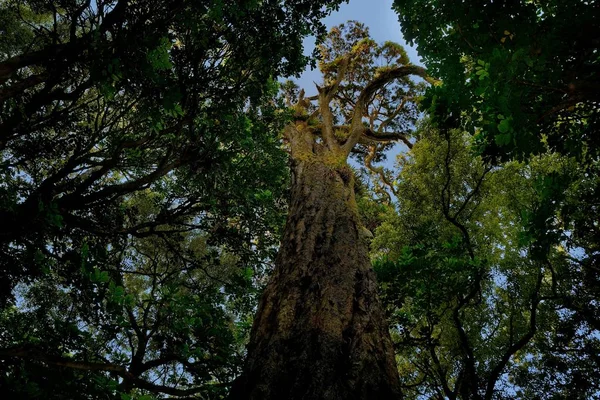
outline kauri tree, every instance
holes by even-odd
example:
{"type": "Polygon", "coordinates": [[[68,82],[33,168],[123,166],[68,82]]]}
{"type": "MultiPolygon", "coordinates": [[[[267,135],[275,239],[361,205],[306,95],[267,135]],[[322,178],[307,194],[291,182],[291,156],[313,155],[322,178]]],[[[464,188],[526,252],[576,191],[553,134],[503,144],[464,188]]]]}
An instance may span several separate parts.
{"type": "Polygon", "coordinates": [[[355,151],[364,154],[369,147],[401,140],[409,142],[410,123],[415,117],[411,112],[410,100],[415,96],[415,84],[408,79],[411,74],[426,77],[426,70],[410,64],[402,48],[395,43],[375,44],[362,24],[352,22],[332,30],[321,49],[322,59],[319,67],[325,76],[316,96],[306,98],[302,90],[293,103],[294,122],[285,127],[284,139],[289,149],[292,174],[292,183],[288,217],[274,271],[264,292],[253,325],[244,372],[233,388],[231,399],[396,399],[400,396],[398,375],[386,320],[377,296],[377,286],[368,255],[368,233],[360,222],[354,191],[354,175],[347,158],[355,151]]]}

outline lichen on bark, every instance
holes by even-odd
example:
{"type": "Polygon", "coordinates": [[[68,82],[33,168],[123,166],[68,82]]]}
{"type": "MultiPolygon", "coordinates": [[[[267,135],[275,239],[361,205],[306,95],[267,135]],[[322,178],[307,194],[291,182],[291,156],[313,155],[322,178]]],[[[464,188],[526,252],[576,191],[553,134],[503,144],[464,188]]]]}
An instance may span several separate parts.
{"type": "Polygon", "coordinates": [[[254,325],[248,350],[248,359],[244,376],[236,382],[231,398],[238,399],[395,399],[399,396],[397,373],[387,326],[376,293],[376,282],[368,257],[366,244],[361,238],[361,226],[355,204],[353,188],[353,177],[348,178],[345,170],[325,162],[320,156],[310,160],[292,160],[293,184],[289,216],[273,276],[264,292],[254,325]]]}

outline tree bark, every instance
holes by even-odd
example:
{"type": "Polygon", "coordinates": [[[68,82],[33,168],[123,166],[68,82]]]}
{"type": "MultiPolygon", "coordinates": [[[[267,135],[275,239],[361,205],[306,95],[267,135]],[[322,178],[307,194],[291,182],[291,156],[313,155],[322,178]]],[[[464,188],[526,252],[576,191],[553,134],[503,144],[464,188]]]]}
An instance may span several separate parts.
{"type": "Polygon", "coordinates": [[[232,400],[303,400],[396,399],[400,397],[398,374],[388,328],[377,295],[377,287],[354,197],[354,176],[345,161],[332,162],[322,155],[292,159],[293,180],[289,214],[274,273],[263,294],[253,326],[244,373],[234,384],[230,396],[232,400]]]}

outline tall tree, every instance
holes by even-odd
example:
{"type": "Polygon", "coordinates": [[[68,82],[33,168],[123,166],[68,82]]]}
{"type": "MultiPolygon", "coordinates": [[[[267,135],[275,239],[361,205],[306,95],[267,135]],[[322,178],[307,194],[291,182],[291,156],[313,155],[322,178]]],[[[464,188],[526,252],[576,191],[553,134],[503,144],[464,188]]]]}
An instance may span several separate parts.
{"type": "Polygon", "coordinates": [[[244,373],[233,388],[231,399],[396,399],[400,395],[398,377],[388,329],[377,295],[377,287],[368,254],[365,230],[359,218],[354,191],[354,175],[346,160],[355,149],[365,155],[365,147],[397,140],[408,140],[411,116],[409,102],[414,87],[408,75],[427,76],[424,69],[410,64],[402,48],[393,42],[377,46],[361,23],[351,22],[332,30],[321,50],[322,58],[320,68],[324,75],[324,84],[317,86],[318,95],[306,98],[302,90],[293,105],[295,121],[285,127],[284,138],[289,147],[292,175],[292,184],[288,218],[276,262],[275,270],[263,294],[252,330],[244,373]]]}

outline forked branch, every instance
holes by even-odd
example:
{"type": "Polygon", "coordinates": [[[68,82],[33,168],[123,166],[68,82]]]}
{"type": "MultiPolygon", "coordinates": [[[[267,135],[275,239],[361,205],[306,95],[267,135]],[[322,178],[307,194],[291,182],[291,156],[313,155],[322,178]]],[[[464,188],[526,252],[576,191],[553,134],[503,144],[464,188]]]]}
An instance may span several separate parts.
{"type": "Polygon", "coordinates": [[[390,69],[380,72],[377,77],[368,84],[361,92],[356,102],[351,122],[350,136],[343,146],[343,150],[348,154],[359,141],[361,136],[364,132],[363,118],[367,109],[369,103],[376,92],[389,82],[410,75],[416,75],[421,77],[432,84],[432,78],[428,76],[427,71],[423,68],[418,66],[410,65],[390,69]]]}

